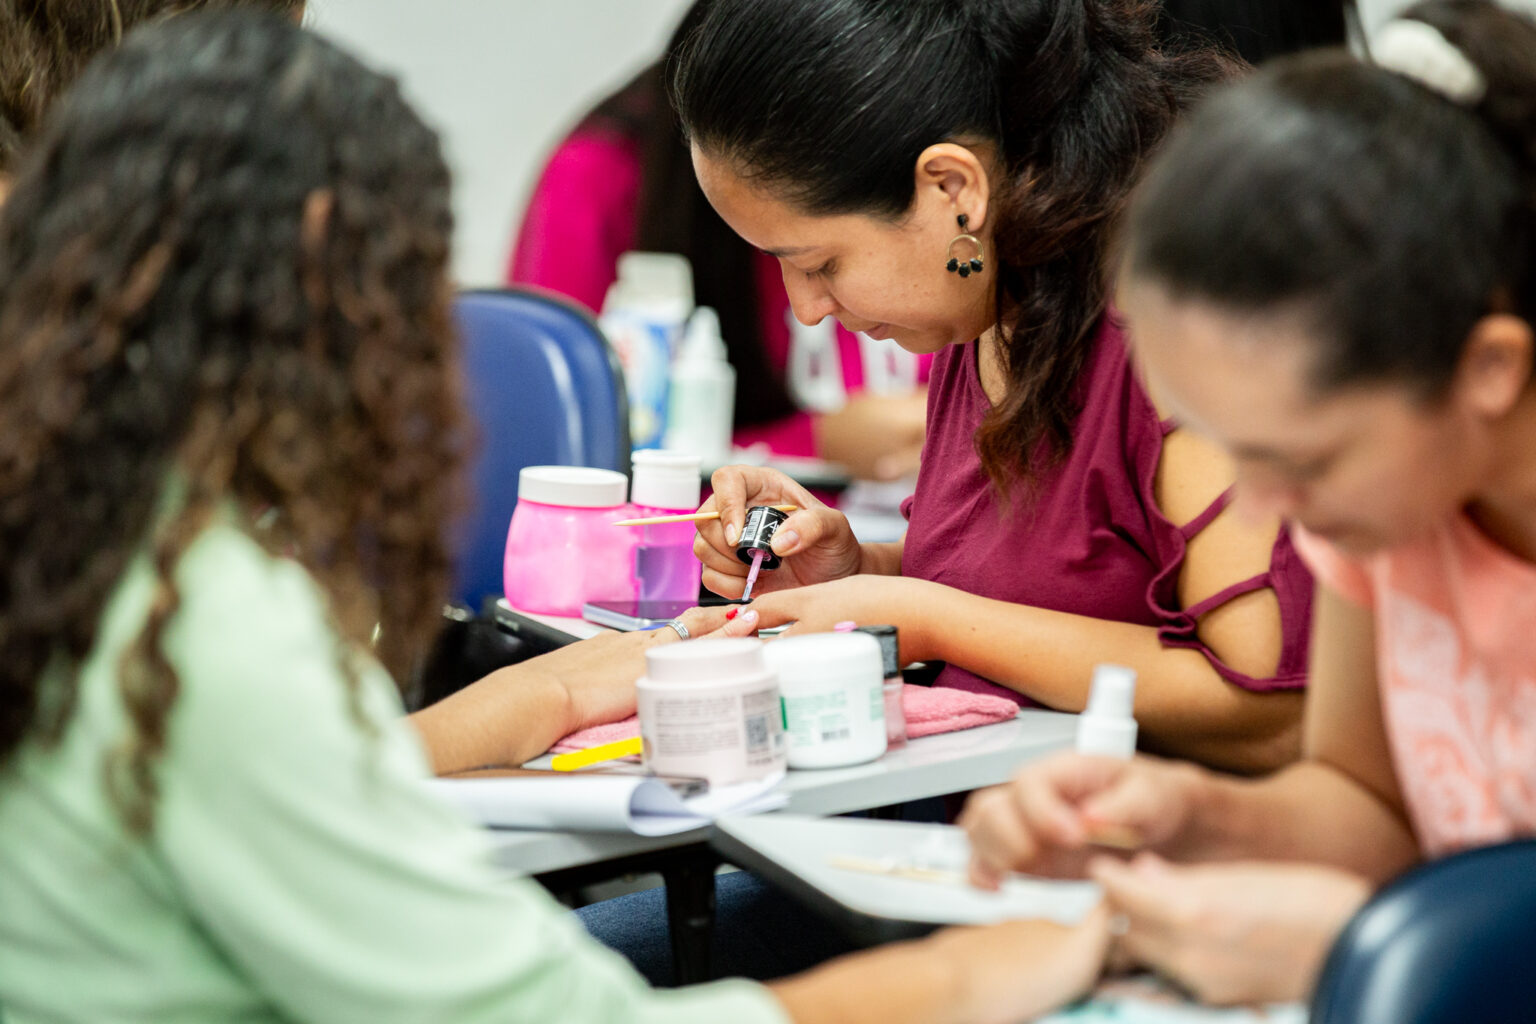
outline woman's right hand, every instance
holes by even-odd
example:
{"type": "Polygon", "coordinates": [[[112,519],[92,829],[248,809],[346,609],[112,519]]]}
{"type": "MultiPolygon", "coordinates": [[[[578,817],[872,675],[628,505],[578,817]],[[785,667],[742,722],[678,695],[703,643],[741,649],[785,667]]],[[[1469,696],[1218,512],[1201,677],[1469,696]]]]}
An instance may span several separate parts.
{"type": "Polygon", "coordinates": [[[1143,755],[1127,760],[1065,753],[1026,766],[1008,783],[973,793],[957,822],[967,831],[972,846],[971,881],[982,888],[996,889],[1011,871],[1062,877],[1083,877],[1089,858],[1107,849],[1159,849],[1175,842],[1192,819],[1202,782],[1199,769],[1185,763],[1168,761],[1143,755]]]}
{"type": "Polygon", "coordinates": [[[1086,996],[1102,975],[1111,943],[1110,912],[1102,902],[1078,924],[1069,926],[1045,920],[1017,920],[981,927],[944,928],[929,938],[939,955],[950,955],[961,978],[958,1003],[950,1009],[954,1019],[992,1024],[1007,1024],[1040,1016],[1086,996]]]}
{"type": "Polygon", "coordinates": [[[832,580],[855,574],[860,570],[862,553],[845,516],[814,498],[809,492],[780,471],[761,467],[725,466],[713,473],[711,483],[714,493],[699,510],[721,512],[719,520],[699,522],[693,550],[703,565],[703,583],[709,590],[728,598],[741,597],[750,567],[737,558],[735,552],[744,524],[747,511],[751,506],[793,504],[798,507],[779,528],[772,541],[773,551],[784,560],[778,570],[760,575],[755,592],[768,592],[832,580]]]}
{"type": "Polygon", "coordinates": [[[848,1021],[923,1021],[959,1024],[1009,1024],[1043,1015],[1088,993],[1101,974],[1110,943],[1109,912],[1102,902],[1081,923],[1069,927],[1044,920],[1015,920],[991,925],[947,928],[917,941],[890,944],[834,960],[800,975],[771,982],[770,989],[796,1024],[843,1024],[848,1021]]]}

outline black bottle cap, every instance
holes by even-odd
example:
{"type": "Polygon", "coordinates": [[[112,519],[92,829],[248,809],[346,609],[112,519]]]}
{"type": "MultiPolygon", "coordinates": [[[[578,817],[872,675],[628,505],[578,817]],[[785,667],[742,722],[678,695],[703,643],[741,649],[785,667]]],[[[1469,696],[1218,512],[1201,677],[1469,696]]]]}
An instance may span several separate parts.
{"type": "Polygon", "coordinates": [[[736,555],[741,562],[749,565],[753,562],[754,552],[763,551],[762,569],[776,569],[781,563],[780,557],[772,552],[771,540],[777,530],[788,518],[787,514],[771,506],[753,506],[748,510],[743,530],[736,547],[736,555]]]}
{"type": "Polygon", "coordinates": [[[901,674],[901,668],[899,654],[898,628],[893,625],[872,625],[857,627],[856,631],[874,636],[880,644],[882,654],[883,676],[888,679],[901,674]]]}

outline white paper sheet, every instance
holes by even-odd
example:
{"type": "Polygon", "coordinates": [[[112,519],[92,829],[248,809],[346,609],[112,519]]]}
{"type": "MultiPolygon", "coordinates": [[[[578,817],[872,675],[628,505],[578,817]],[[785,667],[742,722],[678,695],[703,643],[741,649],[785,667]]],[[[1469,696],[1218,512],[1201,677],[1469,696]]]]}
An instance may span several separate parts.
{"type": "Polygon", "coordinates": [[[871,916],[936,924],[984,924],[1015,919],[1046,919],[1069,925],[1079,923],[1102,898],[1097,883],[1012,876],[997,893],[976,889],[963,882],[970,849],[963,830],[953,826],[845,818],[822,819],[782,814],[758,819],[724,818],[719,828],[849,908],[871,916]],[[846,858],[896,862],[954,875],[954,881],[943,883],[849,869],[837,865],[846,858]]]}
{"type": "Polygon", "coordinates": [[[762,780],[711,789],[694,797],[682,798],[665,782],[650,776],[587,774],[545,779],[529,777],[437,779],[428,783],[441,798],[461,809],[478,823],[494,827],[543,830],[631,832],[644,836],[670,835],[707,825],[721,814],[754,814],[783,807],[788,795],[776,789],[783,773],[762,780]]]}

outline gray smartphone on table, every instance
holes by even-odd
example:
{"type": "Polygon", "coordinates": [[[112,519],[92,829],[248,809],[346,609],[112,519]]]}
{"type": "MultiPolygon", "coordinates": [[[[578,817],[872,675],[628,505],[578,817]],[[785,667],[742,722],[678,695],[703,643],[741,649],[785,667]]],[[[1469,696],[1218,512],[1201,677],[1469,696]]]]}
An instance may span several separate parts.
{"type": "MultiPolygon", "coordinates": [[[[583,603],[582,617],[585,621],[622,631],[642,631],[661,627],[691,608],[697,606],[697,602],[678,601],[604,600],[583,603]]],[[[758,635],[762,637],[774,636],[788,628],[790,623],[758,630],[758,635]]]]}
{"type": "Polygon", "coordinates": [[[627,600],[603,600],[584,603],[582,610],[582,618],[589,622],[622,631],[639,631],[659,628],[696,606],[698,602],[680,601],[627,600]]]}

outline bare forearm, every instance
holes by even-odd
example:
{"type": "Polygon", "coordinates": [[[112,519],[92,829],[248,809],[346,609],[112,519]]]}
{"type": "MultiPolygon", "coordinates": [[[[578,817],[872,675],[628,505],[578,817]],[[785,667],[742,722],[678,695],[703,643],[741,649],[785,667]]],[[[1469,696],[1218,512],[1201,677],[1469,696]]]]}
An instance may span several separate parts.
{"type": "Polygon", "coordinates": [[[772,990],[796,1024],[988,1024],[1030,1019],[1081,996],[1099,978],[1109,942],[1108,913],[1101,905],[1077,926],[1067,927],[1044,921],[1014,921],[992,926],[944,929],[921,941],[898,944],[837,960],[813,971],[772,985],[772,990]]]}
{"type": "Polygon", "coordinates": [[[895,1024],[961,1021],[955,1010],[960,982],[949,959],[932,955],[927,942],[905,943],[843,958],[806,973],[773,984],[769,987],[795,1024],[895,1024]]]}
{"type": "Polygon", "coordinates": [[[1324,863],[1357,873],[1378,884],[1419,860],[1419,850],[1408,824],[1397,810],[1347,774],[1318,761],[1304,761],[1262,780],[1241,780],[1195,769],[1193,818],[1174,852],[1180,859],[1223,860],[1258,857],[1324,863]]]}
{"type": "Polygon", "coordinates": [[[896,576],[901,574],[901,562],[903,550],[903,541],[882,543],[864,543],[860,545],[860,563],[859,572],[874,575],[896,576]]]}
{"type": "Polygon", "coordinates": [[[426,744],[434,772],[441,775],[482,767],[518,765],[547,751],[555,742],[575,728],[569,691],[552,675],[529,663],[500,671],[409,717],[426,744]]]}
{"type": "Polygon", "coordinates": [[[908,656],[921,660],[944,660],[1018,691],[1052,708],[1079,712],[1085,706],[1093,667],[1107,661],[1137,669],[1136,714],[1144,746],[1157,752],[1191,758],[1210,765],[1246,772],[1266,771],[1294,761],[1300,752],[1301,696],[1294,694],[1256,694],[1226,682],[1201,652],[1163,646],[1154,627],[1109,621],[982,598],[949,588],[937,588],[932,600],[924,603],[916,644],[908,656]]]}

